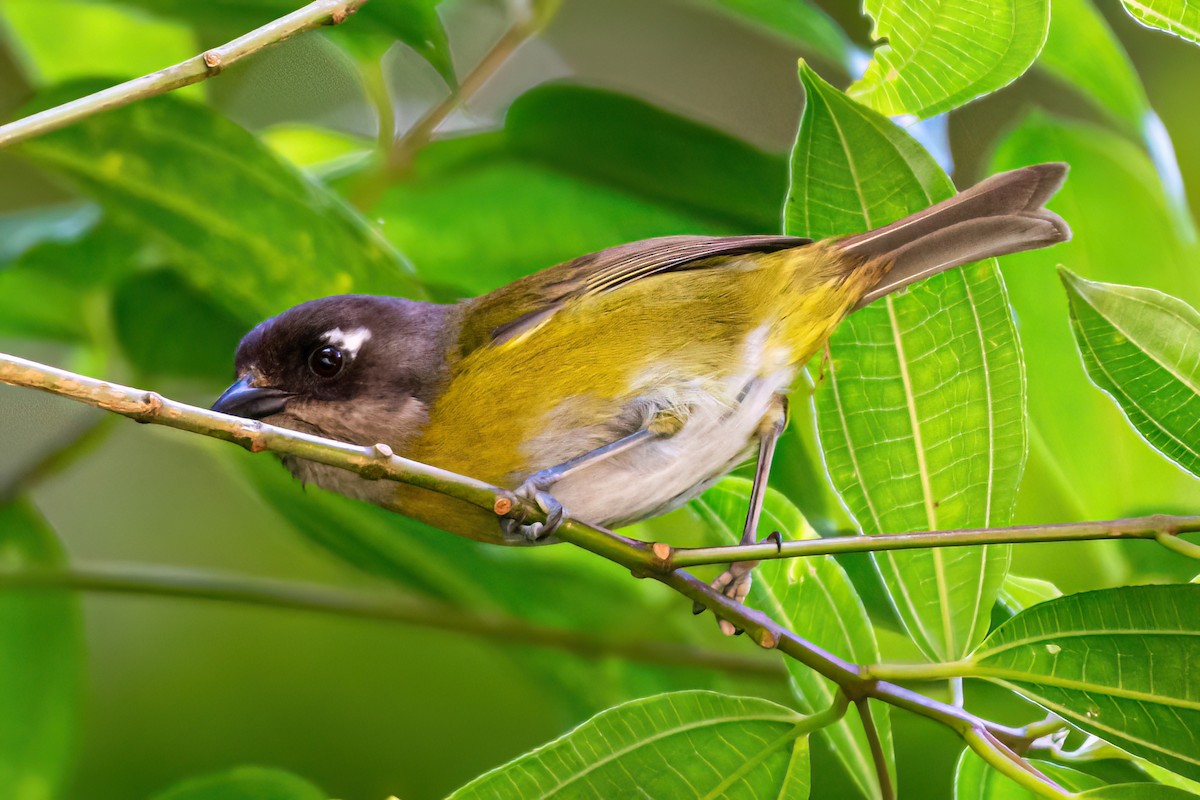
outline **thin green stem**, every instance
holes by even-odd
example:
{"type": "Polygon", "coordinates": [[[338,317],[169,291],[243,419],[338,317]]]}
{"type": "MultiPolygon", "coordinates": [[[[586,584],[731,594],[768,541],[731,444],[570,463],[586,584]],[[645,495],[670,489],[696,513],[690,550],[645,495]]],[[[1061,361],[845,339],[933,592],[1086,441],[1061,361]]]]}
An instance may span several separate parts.
{"type": "Polygon", "coordinates": [[[855,702],[868,742],[876,772],[881,797],[885,800],[894,800],[895,794],[887,761],[878,731],[873,719],[869,698],[862,698],[855,702]]]}
{"type": "Polygon", "coordinates": [[[1152,515],[1143,517],[1085,522],[983,529],[970,529],[797,540],[740,545],[670,549],[666,560],[671,568],[727,563],[738,560],[760,560],[881,551],[973,546],[992,544],[1017,544],[1124,539],[1154,540],[1175,551],[1194,558],[1200,558],[1200,546],[1178,539],[1178,534],[1200,531],[1200,515],[1183,516],[1152,515]]]}
{"type": "Polygon", "coordinates": [[[562,650],[590,658],[611,657],[644,663],[705,668],[751,677],[778,678],[784,673],[772,662],[687,645],[656,641],[627,641],[534,624],[502,614],[469,612],[453,606],[395,592],[364,592],[296,582],[160,568],[147,569],[124,565],[60,570],[0,571],[0,591],[79,591],[122,595],[168,597],[302,611],[400,623],[418,627],[470,634],[507,643],[517,643],[562,650]]]}
{"type": "Polygon", "coordinates": [[[959,679],[970,674],[971,665],[967,660],[925,664],[876,664],[863,667],[863,673],[873,679],[892,681],[938,681],[959,679]]]}
{"type": "Polygon", "coordinates": [[[322,26],[339,24],[365,4],[368,0],[318,0],[227,43],[167,68],[120,84],[7,124],[0,127],[0,148],[67,126],[87,117],[205,80],[218,74],[229,66],[267,47],[299,34],[322,26]]]}
{"type": "Polygon", "coordinates": [[[1018,784],[1039,796],[1059,800],[1068,800],[1074,796],[1020,757],[984,728],[980,727],[964,732],[963,737],[969,747],[988,764],[1018,784]]]}

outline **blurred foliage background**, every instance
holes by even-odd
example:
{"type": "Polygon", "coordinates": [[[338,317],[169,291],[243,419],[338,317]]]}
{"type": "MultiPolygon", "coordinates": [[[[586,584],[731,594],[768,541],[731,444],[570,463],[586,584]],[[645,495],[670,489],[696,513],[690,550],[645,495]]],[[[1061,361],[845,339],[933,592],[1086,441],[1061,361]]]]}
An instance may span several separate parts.
{"type": "MultiPolygon", "coordinates": [[[[298,37],[196,86],[0,152],[0,350],[156,390],[204,406],[227,384],[238,337],[258,320],[308,298],[354,289],[448,300],[476,294],[580,253],[654,234],[778,231],[788,158],[805,98],[795,72],[798,56],[838,88],[864,68],[871,27],[856,3],[826,0],[763,24],[715,0],[565,0],[540,31],[513,41],[466,104],[447,113],[431,143],[405,134],[507,36],[515,11],[491,0],[448,0],[436,5],[375,0],[343,29],[298,37]],[[402,144],[386,153],[376,145],[396,134],[402,144]]],[[[0,492],[8,530],[53,529],[71,561],[201,568],[354,587],[391,587],[446,603],[634,641],[665,639],[748,657],[741,670],[657,666],[602,654],[587,656],[425,628],[185,601],[89,595],[46,609],[48,626],[64,636],[34,634],[28,681],[60,680],[70,707],[28,712],[63,733],[45,757],[65,767],[66,783],[30,797],[144,798],[186,776],[250,763],[288,768],[339,798],[436,798],[618,702],[666,689],[713,688],[788,702],[788,683],[774,661],[692,619],[681,600],[581,554],[557,548],[512,552],[480,547],[294,484],[278,465],[209,441],[111,420],[58,399],[0,388],[0,492]]],[[[1088,386],[1067,327],[1066,301],[1052,267],[1063,262],[1086,277],[1151,286],[1200,302],[1192,208],[1200,201],[1200,112],[1192,97],[1200,72],[1195,46],[1139,27],[1116,2],[1053,1],[1056,27],[1038,65],[1010,86],[910,129],[963,187],[996,170],[1049,159],[1071,162],[1072,179],[1054,206],[1074,225],[1076,241],[1057,250],[1005,259],[1004,269],[1026,349],[1033,430],[1015,522],[1049,522],[1196,509],[1197,484],[1144,445],[1108,400],[1088,386]]],[[[1,0],[0,116],[14,118],[189,57],[288,10],[292,2],[1,0]]],[[[1071,591],[1132,582],[1187,579],[1195,569],[1148,543],[1090,543],[1017,548],[1012,570],[1071,591]]],[[[893,715],[899,782],[926,798],[949,797],[957,749],[949,732],[917,718],[893,715]]],[[[823,532],[849,526],[804,435],[813,427],[802,408],[774,481],[823,532]]],[[[893,660],[914,657],[865,558],[841,560],[880,627],[881,649],[893,660]]],[[[846,797],[852,782],[821,742],[814,743],[814,798],[846,797]]],[[[706,538],[696,513],[688,509],[640,533],[685,544],[706,538]]],[[[981,687],[971,699],[1016,723],[1028,708],[981,687]]]]}

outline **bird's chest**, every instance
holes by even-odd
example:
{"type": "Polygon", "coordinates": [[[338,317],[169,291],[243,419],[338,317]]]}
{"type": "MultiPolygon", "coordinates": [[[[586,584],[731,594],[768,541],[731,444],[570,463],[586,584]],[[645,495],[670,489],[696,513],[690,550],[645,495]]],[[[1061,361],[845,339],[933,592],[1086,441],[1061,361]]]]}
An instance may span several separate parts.
{"type": "Polygon", "coordinates": [[[672,383],[668,381],[649,388],[641,399],[680,411],[683,427],[672,436],[645,441],[626,452],[592,464],[560,481],[551,490],[573,517],[614,528],[671,511],[697,496],[756,452],[762,420],[770,415],[795,378],[795,364],[766,362],[755,353],[727,376],[672,383]]]}

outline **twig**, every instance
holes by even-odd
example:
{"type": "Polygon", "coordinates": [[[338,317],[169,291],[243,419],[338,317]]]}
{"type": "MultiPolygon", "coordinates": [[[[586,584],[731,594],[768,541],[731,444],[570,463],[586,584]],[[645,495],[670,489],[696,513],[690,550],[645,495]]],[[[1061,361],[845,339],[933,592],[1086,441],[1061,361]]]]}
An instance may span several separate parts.
{"type": "Polygon", "coordinates": [[[879,733],[873,719],[868,699],[862,698],[855,703],[867,738],[876,772],[880,790],[880,794],[883,800],[894,800],[895,793],[879,733]]]}
{"type": "Polygon", "coordinates": [[[42,571],[0,572],[0,590],[72,590],[127,595],[161,596],[305,611],[401,623],[427,628],[472,634],[509,643],[519,643],[562,650],[589,657],[615,657],[643,663],[707,668],[756,677],[779,677],[785,673],[769,661],[680,644],[655,641],[611,640],[574,631],[538,625],[505,615],[473,613],[447,605],[396,593],[352,591],[311,584],[180,570],[147,569],[130,566],[111,566],[42,571]]]}
{"type": "Polygon", "coordinates": [[[1135,539],[1154,540],[1171,549],[1194,558],[1200,558],[1200,546],[1177,538],[1179,534],[1200,531],[1200,516],[1151,515],[1142,517],[1086,522],[984,529],[968,529],[913,533],[839,537],[712,547],[671,548],[663,543],[660,548],[668,567],[687,567],[727,563],[738,560],[762,560],[808,556],[898,550],[972,546],[991,544],[1021,544],[1114,539],[1135,539]]]}
{"type": "Polygon", "coordinates": [[[0,148],[64,127],[94,114],[120,107],[142,99],[162,94],[215,76],[229,66],[267,47],[293,36],[322,26],[339,24],[365,4],[368,0],[317,0],[292,13],[275,20],[232,41],[177,64],[16,121],[0,126],[0,148]]]}
{"type": "MultiPolygon", "coordinates": [[[[268,450],[350,470],[370,479],[388,479],[436,491],[498,513],[530,520],[544,520],[544,513],[505,489],[396,456],[386,446],[366,447],[352,445],[209,411],[162,398],[157,394],[108,383],[0,353],[0,382],[29,387],[64,396],[148,423],[160,424],[237,443],[254,452],[268,450]]],[[[962,709],[877,678],[865,668],[851,664],[790,631],[763,614],[729,598],[680,568],[663,569],[670,550],[664,544],[640,542],[569,518],[555,532],[559,538],[630,569],[636,576],[653,578],[713,611],[719,618],[729,621],[764,649],[777,649],[837,684],[842,693],[855,704],[871,697],[946,725],[1007,770],[1030,775],[1027,766],[989,730],[990,723],[962,709]]],[[[1038,791],[1053,798],[1055,789],[1039,782],[1038,791]]]]}
{"type": "Polygon", "coordinates": [[[410,128],[400,138],[395,138],[395,122],[384,118],[386,114],[394,113],[386,99],[386,85],[381,96],[378,86],[373,93],[380,124],[379,143],[385,146],[382,166],[365,177],[352,193],[351,200],[354,206],[361,209],[372,207],[388,186],[408,173],[417,154],[430,143],[438,127],[453,113],[468,102],[527,40],[541,29],[546,20],[536,17],[515,21],[459,83],[456,89],[432,107],[410,128]]]}

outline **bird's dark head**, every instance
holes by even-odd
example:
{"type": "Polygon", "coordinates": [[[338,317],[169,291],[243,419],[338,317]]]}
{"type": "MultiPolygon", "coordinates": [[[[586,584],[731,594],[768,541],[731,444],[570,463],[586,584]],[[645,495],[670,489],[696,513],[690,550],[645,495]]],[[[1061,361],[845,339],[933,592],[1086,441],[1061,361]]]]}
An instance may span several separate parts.
{"type": "Polygon", "coordinates": [[[450,308],[389,297],[343,295],[306,302],[260,324],[243,337],[235,355],[236,382],[213,404],[213,410],[359,444],[388,443],[398,447],[424,424],[427,409],[444,375],[446,347],[452,323],[450,308]]]}

